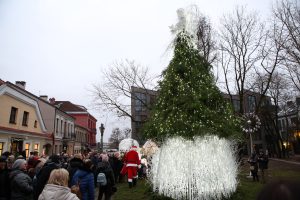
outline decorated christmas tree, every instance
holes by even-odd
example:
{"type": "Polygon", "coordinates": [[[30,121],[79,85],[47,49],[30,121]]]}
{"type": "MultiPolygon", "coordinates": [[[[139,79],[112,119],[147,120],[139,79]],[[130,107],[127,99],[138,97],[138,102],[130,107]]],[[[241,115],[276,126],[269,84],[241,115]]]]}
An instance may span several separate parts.
{"type": "Polygon", "coordinates": [[[210,64],[201,56],[192,43],[189,35],[183,31],[176,36],[175,44],[174,55],[169,65],[163,73],[163,78],[159,85],[160,86],[159,93],[156,104],[152,111],[151,115],[145,126],[144,131],[146,137],[151,138],[157,141],[163,141],[163,139],[175,136],[180,136],[188,139],[192,139],[196,136],[213,135],[226,138],[239,135],[239,124],[237,119],[234,115],[230,106],[224,99],[220,91],[215,83],[214,77],[212,73],[210,64]]]}

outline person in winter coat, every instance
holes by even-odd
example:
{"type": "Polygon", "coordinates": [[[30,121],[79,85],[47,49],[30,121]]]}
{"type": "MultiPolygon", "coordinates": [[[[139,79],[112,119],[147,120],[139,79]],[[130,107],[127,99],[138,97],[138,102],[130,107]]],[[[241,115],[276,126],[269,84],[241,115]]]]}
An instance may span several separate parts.
{"type": "Polygon", "coordinates": [[[121,160],[120,159],[120,153],[118,152],[116,152],[113,157],[113,161],[114,165],[112,166],[114,174],[115,179],[115,183],[120,182],[120,173],[123,166],[123,164],[121,160]]]}
{"type": "Polygon", "coordinates": [[[34,200],[37,200],[39,196],[43,190],[45,186],[48,181],[50,174],[52,170],[60,168],[59,161],[59,156],[57,155],[53,155],[49,157],[49,159],[40,170],[38,174],[36,174],[36,186],[34,189],[34,200]]]}
{"type": "Polygon", "coordinates": [[[69,186],[71,186],[71,182],[76,171],[80,168],[82,168],[83,164],[82,156],[79,154],[75,154],[77,155],[73,155],[75,156],[70,160],[69,165],[67,169],[69,173],[69,186]]]}
{"type": "Polygon", "coordinates": [[[263,151],[260,151],[259,155],[258,156],[258,166],[261,172],[261,180],[264,184],[266,180],[266,179],[268,176],[267,172],[268,166],[268,156],[266,154],[265,155],[263,151]]]}
{"type": "Polygon", "coordinates": [[[34,189],[37,188],[37,176],[42,168],[46,162],[46,159],[44,158],[40,158],[36,163],[36,165],[34,169],[34,176],[32,180],[33,180],[33,185],[34,189]]]}
{"type": "Polygon", "coordinates": [[[250,163],[250,167],[252,178],[253,176],[253,181],[259,181],[258,173],[258,169],[257,156],[255,152],[254,151],[248,161],[250,163]]]}
{"type": "Polygon", "coordinates": [[[69,187],[68,189],[68,184],[69,174],[67,170],[63,168],[59,168],[61,169],[56,169],[52,170],[49,178],[48,182],[44,188],[38,199],[39,200],[79,200],[79,199],[76,195],[76,194],[71,193],[71,191],[69,187]]]}
{"type": "Polygon", "coordinates": [[[8,184],[9,182],[9,175],[10,171],[7,167],[6,158],[5,156],[1,156],[0,159],[0,186],[1,184],[0,191],[0,200],[9,200],[10,198],[10,184],[8,184]]]}
{"type": "Polygon", "coordinates": [[[11,192],[11,199],[14,200],[31,200],[33,191],[32,180],[26,173],[26,169],[27,165],[26,160],[22,159],[17,159],[12,166],[12,171],[9,176],[10,180],[11,192]]]}
{"type": "Polygon", "coordinates": [[[95,189],[94,182],[94,175],[91,169],[93,168],[92,161],[89,159],[85,159],[83,162],[83,166],[78,169],[75,173],[71,182],[71,186],[75,185],[75,184],[79,183],[80,191],[82,196],[82,200],[94,200],[94,193],[95,189]]]}
{"type": "Polygon", "coordinates": [[[113,188],[115,185],[115,181],[113,169],[111,167],[109,163],[109,157],[105,154],[103,154],[102,156],[102,160],[99,164],[98,162],[97,173],[97,174],[102,173],[104,173],[107,181],[106,185],[104,186],[99,185],[99,191],[98,200],[102,200],[103,195],[104,193],[105,200],[110,200],[112,195],[113,195],[113,188]]]}
{"type": "Polygon", "coordinates": [[[126,164],[127,172],[129,187],[130,188],[132,188],[133,185],[134,187],[137,183],[138,174],[137,173],[139,167],[140,169],[140,161],[139,156],[136,150],[137,150],[137,148],[136,146],[132,146],[130,150],[124,157],[124,163],[126,164]]]}

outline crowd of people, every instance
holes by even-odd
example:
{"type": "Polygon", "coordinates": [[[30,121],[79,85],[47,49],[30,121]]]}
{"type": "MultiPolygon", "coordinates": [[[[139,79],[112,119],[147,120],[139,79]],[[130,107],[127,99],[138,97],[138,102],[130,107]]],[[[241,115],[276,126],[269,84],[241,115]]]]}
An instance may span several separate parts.
{"type": "Polygon", "coordinates": [[[265,183],[268,176],[267,172],[269,159],[268,158],[268,152],[264,153],[261,149],[257,155],[256,151],[253,152],[248,160],[248,162],[250,165],[251,176],[253,177],[253,181],[255,181],[259,182],[260,178],[258,177],[261,177],[261,182],[265,183]],[[260,175],[259,173],[260,171],[260,175]]]}
{"type": "Polygon", "coordinates": [[[31,152],[27,159],[22,156],[15,157],[7,152],[1,155],[0,160],[0,200],[42,200],[46,199],[65,200],[75,200],[79,199],[86,200],[94,200],[97,189],[98,191],[98,197],[95,198],[99,200],[103,199],[107,200],[111,199],[112,195],[117,191],[116,184],[124,181],[125,174],[127,174],[130,189],[136,184],[138,171],[142,171],[141,177],[144,177],[143,170],[138,170],[141,165],[139,157],[134,158],[129,155],[138,153],[132,149],[123,156],[118,152],[110,154],[93,152],[82,154],[77,154],[70,156],[65,153],[59,155],[43,156],[38,156],[37,152],[31,152]],[[105,185],[97,183],[99,174],[104,174],[105,180],[105,185]]]}

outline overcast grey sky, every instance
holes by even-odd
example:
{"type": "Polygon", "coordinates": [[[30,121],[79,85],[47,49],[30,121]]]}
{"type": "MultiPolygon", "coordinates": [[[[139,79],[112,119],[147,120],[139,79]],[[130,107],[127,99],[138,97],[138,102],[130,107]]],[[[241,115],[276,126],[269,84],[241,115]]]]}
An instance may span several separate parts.
{"type": "Polygon", "coordinates": [[[164,53],[172,38],[169,27],[177,22],[176,10],[194,4],[198,5],[201,12],[209,16],[214,25],[218,25],[219,18],[226,12],[232,11],[236,5],[246,5],[251,10],[256,9],[263,17],[270,11],[272,0],[155,0],[99,0],[95,1],[83,0],[0,0],[0,78],[6,81],[14,82],[18,80],[27,82],[26,89],[36,95],[47,95],[58,100],[68,100],[76,104],[84,105],[98,120],[97,126],[104,122],[106,127],[104,140],[107,141],[113,127],[130,127],[130,122],[115,119],[108,115],[91,109],[91,103],[92,99],[88,90],[93,83],[101,82],[101,71],[116,60],[128,58],[150,68],[152,74],[158,74],[168,65],[169,57],[164,53]]]}

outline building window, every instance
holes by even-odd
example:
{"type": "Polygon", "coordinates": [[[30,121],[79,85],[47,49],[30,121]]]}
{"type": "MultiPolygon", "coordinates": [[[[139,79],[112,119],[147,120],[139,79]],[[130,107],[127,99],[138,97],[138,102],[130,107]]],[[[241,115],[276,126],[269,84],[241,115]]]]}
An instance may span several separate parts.
{"type": "Polygon", "coordinates": [[[150,105],[153,106],[155,104],[156,100],[156,96],[154,95],[150,95],[150,105]]]}
{"type": "Polygon", "coordinates": [[[239,113],[240,111],[240,101],[235,99],[233,99],[233,107],[235,112],[239,113]]]}
{"type": "Polygon", "coordinates": [[[4,146],[4,143],[2,142],[0,142],[0,155],[2,155],[4,146]]]}
{"type": "Polygon", "coordinates": [[[29,156],[29,151],[30,145],[31,144],[27,143],[25,145],[25,150],[26,158],[30,157],[29,156]]]}
{"type": "Polygon", "coordinates": [[[135,111],[146,111],[146,95],[142,93],[136,93],[134,94],[135,98],[135,111]]]}
{"type": "Polygon", "coordinates": [[[64,125],[64,137],[68,137],[67,128],[67,124],[65,120],[64,125]]]}
{"type": "MultiPolygon", "coordinates": [[[[58,132],[59,120],[57,117],[56,122],[56,133],[59,133],[58,132]]],[[[56,134],[56,135],[57,135],[58,134],[56,134]]]]}
{"type": "Polygon", "coordinates": [[[11,107],[11,110],[9,123],[11,123],[16,124],[16,120],[18,109],[14,107],[11,107]]]}
{"type": "Polygon", "coordinates": [[[34,151],[37,151],[38,153],[39,149],[39,144],[35,144],[34,147],[34,151]]]}
{"type": "Polygon", "coordinates": [[[61,128],[60,132],[63,137],[62,133],[63,135],[63,120],[61,120],[61,125],[60,123],[61,127],[59,128],[61,128]]]}
{"type": "Polygon", "coordinates": [[[23,116],[22,125],[24,126],[28,126],[28,124],[29,112],[24,111],[23,116]]]}
{"type": "Polygon", "coordinates": [[[35,120],[34,123],[34,128],[37,128],[37,120],[35,120]]]}
{"type": "Polygon", "coordinates": [[[254,112],[255,110],[256,104],[256,100],[255,96],[248,96],[248,112],[254,112]]]}

